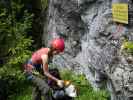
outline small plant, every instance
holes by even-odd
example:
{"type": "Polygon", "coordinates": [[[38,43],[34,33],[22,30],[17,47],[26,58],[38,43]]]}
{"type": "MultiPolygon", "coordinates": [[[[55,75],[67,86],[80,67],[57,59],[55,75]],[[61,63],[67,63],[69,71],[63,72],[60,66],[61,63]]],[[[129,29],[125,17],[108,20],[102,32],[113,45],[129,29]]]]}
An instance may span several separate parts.
{"type": "Polygon", "coordinates": [[[126,41],[128,40],[124,41],[121,47],[121,50],[127,52],[129,54],[133,55],[133,41],[126,41]]]}
{"type": "Polygon", "coordinates": [[[72,72],[68,70],[63,70],[61,73],[62,79],[69,80],[71,80],[77,87],[79,94],[79,96],[74,100],[108,100],[109,96],[109,92],[107,90],[103,90],[95,91],[93,89],[89,83],[86,79],[84,75],[76,75],[72,72]]]}

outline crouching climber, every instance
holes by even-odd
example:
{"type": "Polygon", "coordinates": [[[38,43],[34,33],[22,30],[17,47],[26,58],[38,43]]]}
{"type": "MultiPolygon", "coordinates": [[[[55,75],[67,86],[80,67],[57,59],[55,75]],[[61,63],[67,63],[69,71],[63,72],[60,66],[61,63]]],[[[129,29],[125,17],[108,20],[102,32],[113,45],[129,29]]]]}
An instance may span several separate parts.
{"type": "MultiPolygon", "coordinates": [[[[64,51],[65,46],[64,44],[64,40],[61,38],[56,38],[51,41],[51,44],[49,48],[42,48],[34,52],[33,53],[31,57],[26,63],[25,65],[24,63],[24,71],[28,80],[29,80],[34,84],[35,88],[33,90],[33,100],[41,100],[41,95],[45,96],[46,94],[47,96],[50,90],[50,88],[48,84],[45,80],[41,78],[36,75],[34,75],[34,72],[38,71],[40,75],[44,75],[45,76],[49,79],[55,82],[56,82],[56,83],[59,87],[63,87],[64,81],[59,79],[55,77],[51,74],[50,75],[48,66],[49,62],[53,57],[53,56],[58,54],[64,51]]],[[[52,100],[46,96],[45,100],[52,100]]]]}

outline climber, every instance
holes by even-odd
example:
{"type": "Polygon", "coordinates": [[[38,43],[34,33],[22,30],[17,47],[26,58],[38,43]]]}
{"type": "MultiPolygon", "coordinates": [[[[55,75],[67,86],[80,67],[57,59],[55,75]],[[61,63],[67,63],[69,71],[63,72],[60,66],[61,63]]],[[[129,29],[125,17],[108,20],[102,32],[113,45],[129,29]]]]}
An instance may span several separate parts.
{"type": "Polygon", "coordinates": [[[24,63],[24,71],[28,80],[30,80],[36,87],[33,92],[33,100],[41,100],[41,95],[43,95],[43,96],[47,94],[48,93],[50,89],[48,85],[45,80],[33,74],[34,71],[36,71],[45,76],[49,79],[50,79],[55,82],[56,82],[59,87],[63,87],[64,81],[59,79],[58,79],[52,75],[50,74],[48,70],[49,70],[48,66],[49,62],[53,57],[53,56],[58,54],[64,51],[65,46],[64,44],[64,40],[61,38],[57,38],[52,40],[49,48],[42,48],[36,51],[32,54],[31,59],[29,59],[26,63],[25,65],[24,63]]]}

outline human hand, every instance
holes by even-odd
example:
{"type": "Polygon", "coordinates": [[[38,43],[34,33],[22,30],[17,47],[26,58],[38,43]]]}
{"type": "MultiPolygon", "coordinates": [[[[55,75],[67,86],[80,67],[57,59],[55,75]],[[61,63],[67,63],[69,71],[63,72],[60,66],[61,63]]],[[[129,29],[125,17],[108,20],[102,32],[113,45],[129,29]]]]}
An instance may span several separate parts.
{"type": "Polygon", "coordinates": [[[64,85],[64,81],[62,80],[58,80],[57,83],[57,84],[61,89],[64,85]]]}
{"type": "Polygon", "coordinates": [[[25,70],[26,72],[30,72],[31,73],[34,68],[31,64],[27,64],[25,70]]]}

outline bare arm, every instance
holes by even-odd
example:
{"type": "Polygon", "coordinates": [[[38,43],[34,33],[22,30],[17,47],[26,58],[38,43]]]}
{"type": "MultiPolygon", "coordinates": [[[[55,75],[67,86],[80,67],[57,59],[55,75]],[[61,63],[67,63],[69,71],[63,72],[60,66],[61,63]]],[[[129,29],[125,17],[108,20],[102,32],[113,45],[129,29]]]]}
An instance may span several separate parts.
{"type": "Polygon", "coordinates": [[[48,70],[48,56],[46,55],[42,55],[41,58],[42,58],[43,66],[43,71],[46,76],[51,79],[57,82],[58,80],[58,79],[51,75],[48,70]]]}

